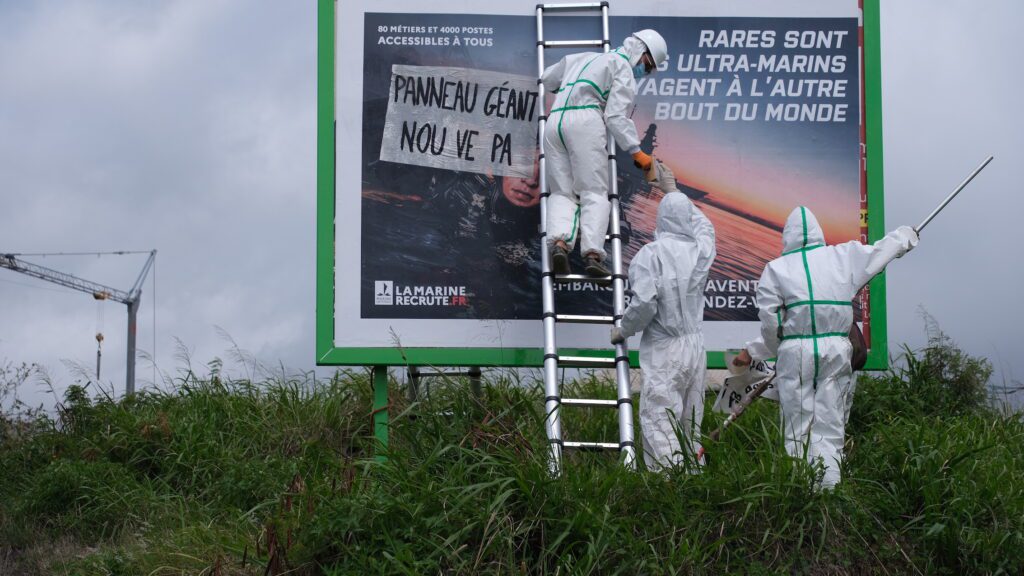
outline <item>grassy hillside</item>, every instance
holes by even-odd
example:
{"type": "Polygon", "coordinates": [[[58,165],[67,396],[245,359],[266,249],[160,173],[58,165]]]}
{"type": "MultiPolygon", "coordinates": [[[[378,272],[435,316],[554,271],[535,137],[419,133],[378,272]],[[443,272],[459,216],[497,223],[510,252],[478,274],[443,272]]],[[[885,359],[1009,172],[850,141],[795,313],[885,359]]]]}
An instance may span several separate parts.
{"type": "MultiPolygon", "coordinates": [[[[728,574],[1024,574],[1024,422],[983,407],[988,366],[938,339],[892,372],[860,381],[851,422],[843,484],[833,493],[816,493],[812,487],[816,471],[782,452],[776,404],[762,400],[718,443],[709,445],[710,462],[701,475],[678,469],[667,475],[625,472],[605,455],[571,457],[560,480],[546,474],[540,389],[493,375],[478,401],[462,385],[434,386],[430,401],[409,406],[397,384],[392,391],[391,449],[384,464],[373,459],[369,377],[362,373],[340,373],[329,381],[271,378],[259,383],[186,373],[171,393],[146,393],[124,402],[89,397],[81,388],[72,388],[55,418],[28,412],[7,414],[0,429],[0,574],[728,574]]],[[[568,434],[576,438],[615,439],[615,420],[609,413],[565,409],[568,434]]],[[[610,395],[605,383],[594,379],[572,383],[573,388],[610,395]]],[[[704,423],[707,431],[722,418],[709,410],[704,423]]]]}

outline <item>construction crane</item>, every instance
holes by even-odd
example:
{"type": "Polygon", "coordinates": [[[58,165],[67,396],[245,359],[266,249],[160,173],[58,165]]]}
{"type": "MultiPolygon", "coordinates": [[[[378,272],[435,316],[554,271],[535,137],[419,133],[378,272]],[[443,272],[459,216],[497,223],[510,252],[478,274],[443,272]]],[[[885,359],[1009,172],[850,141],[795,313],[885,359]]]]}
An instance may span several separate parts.
{"type": "MultiPolygon", "coordinates": [[[[73,289],[90,294],[97,300],[112,300],[126,305],[128,309],[127,342],[126,396],[133,395],[135,390],[136,330],[136,318],[139,307],[143,283],[154,263],[157,251],[152,249],[133,287],[126,292],[65,273],[19,259],[17,254],[0,254],[0,268],[5,268],[73,289]]],[[[102,336],[98,333],[97,340],[101,340],[102,336]]],[[[123,254],[127,252],[116,252],[113,254],[123,254]]]]}

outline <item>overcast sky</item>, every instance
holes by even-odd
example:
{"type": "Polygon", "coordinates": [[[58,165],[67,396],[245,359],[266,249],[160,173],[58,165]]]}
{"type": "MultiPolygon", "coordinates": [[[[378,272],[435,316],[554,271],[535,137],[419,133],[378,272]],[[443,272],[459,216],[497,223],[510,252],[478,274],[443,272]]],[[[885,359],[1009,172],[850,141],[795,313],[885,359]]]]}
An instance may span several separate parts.
{"type": "MultiPolygon", "coordinates": [[[[266,364],[304,371],[314,363],[316,2],[283,1],[102,2],[0,2],[0,253],[158,249],[155,291],[152,277],[146,282],[139,322],[139,348],[155,352],[160,370],[173,374],[183,365],[176,357],[176,339],[189,349],[195,367],[219,356],[232,364],[226,335],[266,364]]],[[[1022,320],[1019,291],[1023,274],[1024,126],[1019,110],[1022,85],[1018,25],[1024,18],[1024,4],[1017,0],[899,0],[882,6],[884,148],[887,227],[916,223],[987,155],[997,159],[953,205],[929,226],[918,249],[889,269],[890,344],[924,344],[923,308],[967,351],[990,358],[999,370],[997,379],[1024,380],[1024,356],[1018,348],[1022,320]]],[[[94,369],[97,329],[105,334],[103,380],[124,389],[126,307],[111,303],[98,305],[88,296],[0,269],[0,362],[36,362],[47,368],[59,390],[77,379],[67,362],[94,369]]],[[[25,258],[31,261],[123,289],[133,284],[146,256],[25,258]]],[[[138,362],[140,386],[153,379],[149,362],[138,362]]]]}

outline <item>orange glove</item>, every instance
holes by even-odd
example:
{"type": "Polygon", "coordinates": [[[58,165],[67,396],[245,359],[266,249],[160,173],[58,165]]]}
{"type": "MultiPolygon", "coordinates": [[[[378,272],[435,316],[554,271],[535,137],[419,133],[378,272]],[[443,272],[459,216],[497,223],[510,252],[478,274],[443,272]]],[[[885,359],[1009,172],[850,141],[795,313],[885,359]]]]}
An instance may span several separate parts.
{"type": "Polygon", "coordinates": [[[632,155],[634,161],[634,165],[638,168],[645,171],[649,171],[653,163],[652,157],[642,151],[638,151],[632,155]]]}

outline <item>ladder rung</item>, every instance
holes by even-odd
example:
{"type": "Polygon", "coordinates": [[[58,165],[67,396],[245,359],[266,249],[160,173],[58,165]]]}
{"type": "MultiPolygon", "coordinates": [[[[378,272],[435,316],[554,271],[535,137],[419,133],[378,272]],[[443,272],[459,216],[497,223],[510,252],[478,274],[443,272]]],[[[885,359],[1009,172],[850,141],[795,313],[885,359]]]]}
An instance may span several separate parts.
{"type": "Polygon", "coordinates": [[[569,274],[567,275],[555,275],[554,280],[559,283],[584,282],[602,285],[609,285],[612,281],[612,277],[608,276],[602,277],[594,277],[582,274],[569,274]]]}
{"type": "Polygon", "coordinates": [[[565,441],[563,444],[563,448],[568,449],[575,449],[584,451],[620,450],[620,445],[616,443],[592,442],[575,442],[565,441]]]}
{"type": "Polygon", "coordinates": [[[619,404],[617,400],[596,399],[574,399],[565,398],[561,399],[561,406],[592,407],[600,407],[617,408],[618,404],[619,404]]]}
{"type": "Polygon", "coordinates": [[[585,368],[589,367],[602,368],[615,368],[615,358],[585,357],[561,356],[558,360],[558,365],[566,367],[574,367],[585,368]]]}
{"type": "Polygon", "coordinates": [[[604,45],[604,40],[561,40],[559,41],[543,41],[542,45],[546,48],[573,48],[596,47],[600,47],[604,45]]]}
{"type": "Polygon", "coordinates": [[[606,2],[588,2],[584,3],[564,3],[538,4],[538,8],[545,11],[570,11],[593,10],[598,10],[608,3],[606,2]]]}
{"type": "Polygon", "coordinates": [[[600,316],[578,315],[566,315],[556,314],[555,318],[557,322],[588,324],[613,324],[614,320],[612,316],[600,316]]]}

